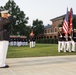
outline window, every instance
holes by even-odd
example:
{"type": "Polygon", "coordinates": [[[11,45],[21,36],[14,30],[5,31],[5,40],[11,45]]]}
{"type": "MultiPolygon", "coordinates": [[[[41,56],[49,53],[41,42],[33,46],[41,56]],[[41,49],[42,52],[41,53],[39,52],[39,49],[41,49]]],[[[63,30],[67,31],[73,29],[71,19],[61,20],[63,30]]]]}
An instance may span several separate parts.
{"type": "Polygon", "coordinates": [[[52,36],[49,37],[52,38],[52,36]]]}
{"type": "Polygon", "coordinates": [[[58,37],[54,36],[55,39],[58,37]]]}
{"type": "Polygon", "coordinates": [[[52,32],[52,29],[50,29],[50,32],[52,32]]]}
{"type": "Polygon", "coordinates": [[[54,28],[54,32],[57,32],[57,30],[58,29],[54,28]]]}
{"type": "Polygon", "coordinates": [[[44,33],[47,33],[47,30],[45,30],[44,33]]]}

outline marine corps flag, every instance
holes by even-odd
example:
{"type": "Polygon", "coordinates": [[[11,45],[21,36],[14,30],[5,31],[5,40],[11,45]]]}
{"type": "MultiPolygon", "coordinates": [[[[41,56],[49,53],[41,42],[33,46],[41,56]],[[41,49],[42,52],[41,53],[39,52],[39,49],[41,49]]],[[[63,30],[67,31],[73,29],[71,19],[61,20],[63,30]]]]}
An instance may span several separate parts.
{"type": "Polygon", "coordinates": [[[72,21],[73,19],[73,12],[71,7],[70,12],[70,22],[69,33],[71,34],[72,33],[73,25],[72,21]]]}

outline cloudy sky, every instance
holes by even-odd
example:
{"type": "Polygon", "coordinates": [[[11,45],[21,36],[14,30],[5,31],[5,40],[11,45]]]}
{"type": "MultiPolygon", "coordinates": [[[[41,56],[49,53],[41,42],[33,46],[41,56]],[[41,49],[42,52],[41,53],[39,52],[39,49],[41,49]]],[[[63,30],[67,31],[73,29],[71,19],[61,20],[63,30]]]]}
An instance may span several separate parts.
{"type": "MultiPolygon", "coordinates": [[[[32,24],[32,21],[38,19],[43,21],[44,25],[51,24],[51,23],[50,19],[60,16],[66,13],[67,8],[67,6],[69,11],[72,6],[73,10],[73,13],[76,14],[76,0],[14,0],[15,2],[19,7],[22,11],[24,11],[25,14],[27,14],[25,15],[29,17],[29,24],[32,24]]],[[[0,6],[4,6],[5,4],[8,0],[0,0],[0,6]]]]}

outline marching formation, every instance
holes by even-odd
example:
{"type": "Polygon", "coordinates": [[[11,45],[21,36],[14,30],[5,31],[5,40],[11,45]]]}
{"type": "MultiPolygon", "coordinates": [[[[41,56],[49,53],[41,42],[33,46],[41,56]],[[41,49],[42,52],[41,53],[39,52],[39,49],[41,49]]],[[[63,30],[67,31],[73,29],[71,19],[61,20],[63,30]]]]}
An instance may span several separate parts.
{"type": "Polygon", "coordinates": [[[73,20],[73,12],[71,7],[70,11],[70,15],[67,8],[67,12],[64,20],[63,27],[62,26],[59,30],[59,35],[58,33],[59,38],[58,45],[58,52],[62,52],[63,49],[65,53],[66,52],[75,52],[75,41],[74,32],[72,20],[73,20]]]}
{"type": "Polygon", "coordinates": [[[26,38],[24,36],[23,38],[19,37],[11,37],[9,43],[10,46],[19,46],[17,47],[21,46],[25,46],[28,45],[28,42],[26,38]]]}
{"type": "Polygon", "coordinates": [[[67,40],[65,34],[62,29],[60,29],[60,33],[57,35],[59,36],[58,43],[58,52],[75,52],[75,41],[76,43],[75,37],[71,37],[69,33],[68,34],[67,40]]]}

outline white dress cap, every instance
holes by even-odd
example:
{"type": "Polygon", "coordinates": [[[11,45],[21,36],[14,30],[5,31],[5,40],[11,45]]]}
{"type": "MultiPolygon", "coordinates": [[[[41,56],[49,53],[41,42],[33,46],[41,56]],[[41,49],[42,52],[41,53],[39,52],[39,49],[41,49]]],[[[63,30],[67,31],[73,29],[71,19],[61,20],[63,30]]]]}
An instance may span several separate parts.
{"type": "Polygon", "coordinates": [[[5,11],[1,11],[1,13],[8,13],[8,10],[3,10],[5,11]]]}

